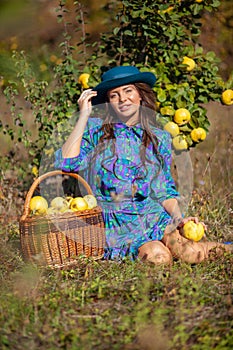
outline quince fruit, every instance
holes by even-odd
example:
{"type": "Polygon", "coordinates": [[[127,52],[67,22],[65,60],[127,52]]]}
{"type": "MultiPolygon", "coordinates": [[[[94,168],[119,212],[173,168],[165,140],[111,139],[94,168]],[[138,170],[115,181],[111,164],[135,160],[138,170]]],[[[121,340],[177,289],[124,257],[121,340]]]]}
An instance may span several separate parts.
{"type": "Polygon", "coordinates": [[[83,197],[85,201],[86,201],[88,205],[88,209],[92,209],[97,206],[97,201],[95,197],[93,195],[89,194],[87,195],[86,195],[83,197]]]}
{"type": "Polygon", "coordinates": [[[78,79],[78,83],[80,83],[84,89],[85,89],[89,88],[88,81],[90,77],[90,74],[86,73],[82,73],[79,77],[78,79]]]}
{"type": "Polygon", "coordinates": [[[180,132],[179,127],[176,123],[169,121],[171,122],[166,123],[164,127],[164,130],[168,131],[171,135],[173,137],[177,136],[180,132]]]}
{"type": "Polygon", "coordinates": [[[34,176],[37,177],[38,177],[39,173],[38,167],[35,165],[32,167],[32,171],[31,171],[34,176]]]}
{"type": "Polygon", "coordinates": [[[229,89],[225,90],[222,94],[222,98],[221,96],[222,102],[226,105],[232,105],[233,103],[233,90],[229,89]]]}
{"type": "Polygon", "coordinates": [[[30,212],[34,215],[43,215],[47,213],[48,207],[48,203],[46,199],[44,197],[40,196],[35,196],[31,198],[29,205],[30,212]]]}
{"type": "Polygon", "coordinates": [[[190,112],[185,108],[180,108],[175,111],[174,120],[178,125],[182,125],[186,124],[190,121],[191,117],[190,112]]]}
{"type": "Polygon", "coordinates": [[[187,71],[191,71],[195,68],[196,64],[194,60],[186,56],[184,56],[183,59],[182,64],[186,65],[187,66],[186,69],[187,71]]]}
{"type": "Polygon", "coordinates": [[[192,240],[196,242],[200,241],[203,237],[205,232],[204,230],[204,226],[200,223],[197,224],[193,221],[188,221],[183,227],[183,234],[187,239],[192,240]]]}
{"type": "Polygon", "coordinates": [[[87,210],[88,208],[88,204],[86,200],[82,197],[76,197],[72,199],[70,203],[70,209],[72,209],[74,211],[80,211],[87,210]]]}
{"type": "Polygon", "coordinates": [[[162,115],[166,115],[173,116],[175,113],[175,111],[173,107],[171,106],[165,106],[160,108],[160,112],[162,115]]]}
{"type": "Polygon", "coordinates": [[[206,132],[203,128],[199,127],[194,129],[191,132],[191,137],[194,142],[199,142],[205,140],[206,136],[206,132]]]}
{"type": "Polygon", "coordinates": [[[179,136],[175,136],[172,141],[173,146],[176,150],[181,151],[188,149],[188,144],[184,137],[177,135],[179,136]]]}
{"type": "Polygon", "coordinates": [[[62,211],[66,210],[69,206],[69,203],[62,197],[56,197],[51,201],[50,206],[62,212],[62,211]]]}

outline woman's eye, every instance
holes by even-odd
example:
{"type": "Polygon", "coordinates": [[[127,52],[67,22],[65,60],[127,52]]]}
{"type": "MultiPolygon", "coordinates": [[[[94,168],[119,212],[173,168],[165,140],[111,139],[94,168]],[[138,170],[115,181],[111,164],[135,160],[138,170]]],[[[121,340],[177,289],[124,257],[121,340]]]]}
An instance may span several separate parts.
{"type": "Polygon", "coordinates": [[[110,95],[110,99],[112,99],[116,98],[117,95],[115,93],[114,95],[110,95]]]}

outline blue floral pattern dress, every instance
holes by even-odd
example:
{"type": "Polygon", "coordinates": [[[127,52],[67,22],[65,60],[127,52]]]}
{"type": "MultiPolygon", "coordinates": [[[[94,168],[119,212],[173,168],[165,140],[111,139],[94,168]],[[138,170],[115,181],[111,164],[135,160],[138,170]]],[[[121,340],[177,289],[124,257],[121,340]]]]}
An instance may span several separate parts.
{"type": "Polygon", "coordinates": [[[105,259],[121,259],[128,255],[132,258],[136,258],[138,254],[138,248],[143,244],[151,240],[161,240],[167,225],[171,222],[171,218],[162,206],[162,202],[167,199],[178,197],[178,193],[170,171],[171,163],[171,138],[169,133],[154,127],[152,129],[158,140],[158,151],[163,160],[161,168],[158,158],[154,153],[152,143],[146,150],[147,161],[143,165],[139,153],[142,140],[143,129],[140,124],[129,127],[125,124],[120,122],[114,124],[114,130],[115,140],[107,140],[101,151],[97,151],[100,137],[104,134],[101,128],[103,119],[95,118],[89,118],[82,140],[80,155],[73,158],[63,158],[60,148],[56,153],[55,167],[67,172],[78,172],[82,171],[82,175],[89,184],[99,204],[103,210],[104,221],[106,226],[106,240],[105,259]]]}

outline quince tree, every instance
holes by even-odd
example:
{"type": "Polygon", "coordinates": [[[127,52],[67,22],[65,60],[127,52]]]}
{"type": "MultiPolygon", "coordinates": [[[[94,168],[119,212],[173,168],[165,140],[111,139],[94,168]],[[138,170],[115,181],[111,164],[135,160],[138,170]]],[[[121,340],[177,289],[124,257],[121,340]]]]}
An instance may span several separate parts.
{"type": "MultiPolygon", "coordinates": [[[[160,0],[156,1],[150,0],[123,0],[118,2],[115,26],[112,32],[102,35],[102,54],[107,55],[109,66],[134,64],[142,71],[151,71],[156,75],[157,79],[154,89],[157,99],[158,113],[158,119],[163,126],[167,125],[167,130],[170,122],[178,123],[179,129],[179,140],[185,139],[188,149],[195,146],[206,137],[193,137],[193,130],[203,130],[202,135],[208,134],[209,124],[206,107],[202,106],[210,101],[218,101],[223,103],[222,94],[224,90],[232,88],[232,79],[225,83],[218,72],[219,60],[213,51],[205,52],[199,41],[202,27],[202,16],[205,11],[216,11],[220,5],[220,0],[208,0],[202,1],[186,0],[166,1],[160,0]],[[181,111],[187,111],[184,115],[185,123],[181,111]]],[[[174,126],[170,133],[174,135],[174,126]]]]}

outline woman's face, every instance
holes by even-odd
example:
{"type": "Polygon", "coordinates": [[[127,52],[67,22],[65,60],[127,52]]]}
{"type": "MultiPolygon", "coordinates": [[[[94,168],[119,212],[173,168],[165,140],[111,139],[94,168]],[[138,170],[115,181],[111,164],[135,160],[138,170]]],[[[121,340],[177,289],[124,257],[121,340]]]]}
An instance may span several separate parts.
{"type": "Polygon", "coordinates": [[[108,91],[108,98],[111,106],[119,118],[124,121],[128,121],[132,116],[135,120],[135,116],[138,120],[139,118],[139,109],[141,98],[138,91],[134,85],[132,84],[128,84],[130,85],[125,85],[115,88],[112,89],[108,91]]]}

